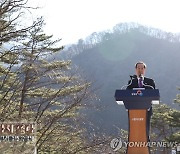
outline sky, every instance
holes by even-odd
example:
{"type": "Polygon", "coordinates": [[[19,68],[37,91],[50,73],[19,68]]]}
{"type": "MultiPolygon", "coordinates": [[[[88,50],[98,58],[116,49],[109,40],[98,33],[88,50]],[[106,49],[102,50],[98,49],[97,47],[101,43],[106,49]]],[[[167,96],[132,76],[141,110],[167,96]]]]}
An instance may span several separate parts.
{"type": "Polygon", "coordinates": [[[133,22],[156,28],[158,28],[168,32],[176,33],[180,32],[180,11],[179,7],[180,1],[178,0],[29,0],[29,4],[33,6],[38,6],[41,8],[36,11],[32,11],[32,18],[36,18],[38,16],[43,16],[46,24],[43,30],[48,34],[52,34],[56,38],[61,38],[63,44],[76,43],[79,39],[83,39],[94,32],[99,32],[105,30],[112,29],[116,24],[124,22],[133,22]]]}

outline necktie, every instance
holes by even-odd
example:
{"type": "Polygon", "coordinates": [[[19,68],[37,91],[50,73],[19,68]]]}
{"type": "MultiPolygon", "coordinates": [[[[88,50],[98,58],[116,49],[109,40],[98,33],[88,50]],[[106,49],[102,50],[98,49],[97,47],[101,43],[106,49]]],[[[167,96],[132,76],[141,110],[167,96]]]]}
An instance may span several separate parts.
{"type": "Polygon", "coordinates": [[[142,76],[139,80],[138,84],[140,89],[141,87],[142,89],[143,85],[142,80],[143,82],[142,76]]]}

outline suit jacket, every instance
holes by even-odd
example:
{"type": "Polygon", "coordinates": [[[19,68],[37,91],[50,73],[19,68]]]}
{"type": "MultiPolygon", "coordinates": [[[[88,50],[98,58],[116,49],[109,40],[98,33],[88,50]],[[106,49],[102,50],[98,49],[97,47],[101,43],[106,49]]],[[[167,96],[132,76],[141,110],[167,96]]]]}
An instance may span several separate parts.
{"type": "MultiPolygon", "coordinates": [[[[154,80],[150,78],[144,77],[144,81],[143,82],[144,84],[142,88],[149,89],[153,89],[154,88],[155,90],[155,84],[154,80]]],[[[128,89],[138,88],[139,87],[138,84],[138,80],[136,76],[133,80],[132,78],[132,84],[130,79],[128,83],[129,86],[127,86],[127,90],[128,89]]]]}

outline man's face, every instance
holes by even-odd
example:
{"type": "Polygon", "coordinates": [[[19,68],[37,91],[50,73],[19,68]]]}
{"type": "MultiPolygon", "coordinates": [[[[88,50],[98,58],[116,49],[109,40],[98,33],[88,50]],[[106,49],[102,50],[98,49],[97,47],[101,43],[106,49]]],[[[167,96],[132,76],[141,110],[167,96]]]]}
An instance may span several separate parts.
{"type": "Polygon", "coordinates": [[[137,76],[140,76],[141,73],[144,77],[145,73],[146,67],[145,69],[143,64],[137,64],[136,73],[137,76]]]}

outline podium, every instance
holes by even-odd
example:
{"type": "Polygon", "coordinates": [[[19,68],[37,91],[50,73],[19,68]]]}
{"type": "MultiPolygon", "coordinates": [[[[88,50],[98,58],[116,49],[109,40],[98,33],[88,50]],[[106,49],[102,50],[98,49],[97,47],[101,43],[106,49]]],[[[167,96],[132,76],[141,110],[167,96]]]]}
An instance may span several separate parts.
{"type": "Polygon", "coordinates": [[[148,123],[147,114],[149,109],[151,108],[152,104],[159,104],[160,95],[158,89],[144,89],[138,88],[135,90],[116,90],[115,95],[116,102],[120,105],[124,105],[125,107],[128,111],[129,130],[128,131],[128,139],[127,154],[150,154],[150,150],[147,143],[148,141],[148,134],[147,121],[148,123]]]}

